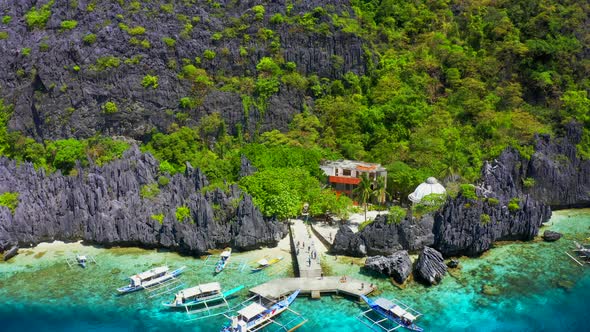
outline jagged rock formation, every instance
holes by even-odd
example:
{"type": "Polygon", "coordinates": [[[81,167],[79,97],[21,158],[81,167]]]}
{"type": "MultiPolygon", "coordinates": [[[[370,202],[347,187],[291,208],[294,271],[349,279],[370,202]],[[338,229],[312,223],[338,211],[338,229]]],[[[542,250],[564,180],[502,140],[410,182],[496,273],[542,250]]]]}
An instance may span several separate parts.
{"type": "Polygon", "coordinates": [[[389,256],[378,256],[368,257],[365,263],[365,268],[367,268],[392,277],[399,283],[403,283],[407,279],[411,272],[412,268],[412,263],[407,251],[403,250],[395,253],[389,256]]]}
{"type": "Polygon", "coordinates": [[[417,251],[427,245],[432,245],[434,242],[434,237],[432,231],[434,221],[432,217],[428,215],[416,221],[412,221],[407,218],[398,223],[387,223],[387,215],[378,215],[375,220],[361,231],[355,234],[348,226],[341,226],[336,235],[332,248],[333,253],[344,254],[354,256],[375,255],[390,255],[397,251],[402,250],[417,251]]]}
{"type": "Polygon", "coordinates": [[[10,191],[19,193],[19,203],[13,216],[8,208],[0,206],[0,251],[16,243],[25,246],[45,241],[59,240],[70,241],[82,239],[88,242],[106,245],[153,247],[163,247],[191,254],[202,254],[209,249],[230,246],[242,250],[275,245],[286,233],[286,226],[277,222],[264,220],[259,210],[253,205],[251,197],[234,185],[226,193],[218,189],[203,195],[200,191],[208,183],[200,170],[187,166],[186,174],[175,174],[166,185],[158,184],[159,177],[167,175],[160,174],[158,162],[150,154],[142,154],[135,145],[125,152],[123,158],[102,167],[79,168],[76,176],[64,176],[59,173],[46,174],[44,170],[36,170],[28,163],[18,165],[13,161],[0,157],[0,192],[10,191]],[[187,206],[191,210],[186,219],[179,221],[175,211],[180,206],[187,206]],[[139,196],[147,184],[157,188],[157,194],[139,196]]]}
{"type": "Polygon", "coordinates": [[[545,232],[544,230],[543,236],[542,236],[545,241],[549,242],[553,242],[559,240],[562,236],[562,234],[561,233],[548,230],[546,230],[545,232]]]}
{"type": "Polygon", "coordinates": [[[240,165],[239,178],[254,174],[257,170],[257,168],[256,167],[252,165],[251,161],[243,155],[241,156],[240,165]]]}
{"type": "Polygon", "coordinates": [[[359,257],[364,256],[367,254],[366,248],[363,240],[356,234],[346,225],[341,225],[335,236],[331,249],[333,253],[359,257]]]}
{"type": "Polygon", "coordinates": [[[171,124],[195,125],[203,115],[219,112],[234,135],[240,126],[243,133],[263,132],[274,129],[286,130],[293,116],[303,110],[306,92],[283,83],[267,101],[265,110],[243,104],[242,95],[257,96],[249,82],[235,86],[221,82],[217,85],[197,86],[189,80],[177,77],[183,66],[190,63],[206,70],[210,77],[216,76],[256,79],[258,71],[256,66],[262,57],[279,57],[296,63],[298,72],[332,79],[341,77],[346,72],[365,74],[366,61],[361,39],[334,26],[330,13],[345,13],[355,15],[347,1],[292,1],[289,17],[297,17],[321,8],[314,16],[314,27],[322,27],[322,32],[287,20],[281,23],[270,23],[271,16],[279,13],[286,17],[287,5],[284,1],[174,1],[171,6],[165,0],[139,1],[140,7],[135,9],[129,1],[55,1],[50,7],[51,15],[45,27],[28,28],[24,16],[31,8],[45,5],[49,0],[0,1],[0,13],[13,19],[1,27],[8,37],[0,39],[0,75],[1,97],[16,107],[10,123],[11,129],[20,131],[39,140],[70,137],[87,138],[98,133],[139,138],[155,129],[166,131],[171,124]],[[158,77],[158,88],[142,87],[142,79],[147,74],[158,77]],[[115,102],[119,109],[116,113],[105,114],[101,109],[107,101],[115,102]],[[179,99],[192,96],[197,103],[194,107],[180,107],[179,99]],[[61,28],[62,20],[77,20],[77,26],[70,30],[61,28]],[[252,9],[257,5],[262,5],[265,13],[259,20],[252,9]],[[91,32],[96,41],[83,40],[91,32]],[[184,113],[182,122],[176,120],[179,112],[184,113]],[[206,50],[215,52],[213,57],[204,55],[206,50]],[[145,28],[144,32],[131,30],[139,26],[145,28]],[[163,38],[171,38],[173,44],[167,45],[163,38]],[[103,61],[108,57],[116,58],[111,62],[103,61]]]}
{"type": "Polygon", "coordinates": [[[476,256],[489,249],[494,241],[507,240],[531,240],[537,235],[541,224],[549,220],[551,213],[551,208],[578,207],[590,206],[590,161],[581,159],[577,154],[576,145],[581,142],[582,127],[573,123],[566,126],[565,136],[553,139],[546,135],[537,136],[535,153],[528,159],[524,157],[515,149],[507,148],[496,160],[483,164],[481,179],[476,186],[477,199],[467,198],[460,194],[454,199],[449,199],[441,209],[433,214],[434,222],[428,217],[416,221],[404,220],[399,225],[386,223],[385,218],[377,219],[357,234],[341,228],[336,236],[333,248],[335,252],[352,254],[358,256],[364,255],[359,249],[363,244],[368,255],[387,255],[401,249],[416,251],[425,246],[431,245],[446,256],[465,255],[476,256]]]}
{"type": "Polygon", "coordinates": [[[417,279],[426,283],[430,285],[439,283],[447,272],[447,267],[444,263],[442,254],[434,249],[429,247],[424,247],[423,251],[419,256],[414,268],[414,274],[417,279]]]}

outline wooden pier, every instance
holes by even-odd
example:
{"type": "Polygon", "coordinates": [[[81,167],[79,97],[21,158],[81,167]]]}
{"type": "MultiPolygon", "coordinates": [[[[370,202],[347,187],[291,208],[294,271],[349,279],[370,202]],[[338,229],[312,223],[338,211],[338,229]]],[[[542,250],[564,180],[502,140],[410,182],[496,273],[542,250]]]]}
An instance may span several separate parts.
{"type": "Polygon", "coordinates": [[[322,271],[320,261],[321,253],[316,246],[316,238],[311,234],[311,229],[301,221],[297,220],[290,226],[291,242],[291,246],[294,253],[295,253],[297,266],[298,276],[303,278],[322,277],[322,271]]]}
{"type": "Polygon", "coordinates": [[[352,296],[359,298],[362,295],[367,295],[377,288],[361,280],[342,276],[335,276],[333,277],[308,277],[275,279],[250,289],[250,292],[263,297],[274,300],[278,299],[283,296],[288,295],[300,288],[300,294],[309,294],[317,297],[321,294],[338,294],[352,296]]]}

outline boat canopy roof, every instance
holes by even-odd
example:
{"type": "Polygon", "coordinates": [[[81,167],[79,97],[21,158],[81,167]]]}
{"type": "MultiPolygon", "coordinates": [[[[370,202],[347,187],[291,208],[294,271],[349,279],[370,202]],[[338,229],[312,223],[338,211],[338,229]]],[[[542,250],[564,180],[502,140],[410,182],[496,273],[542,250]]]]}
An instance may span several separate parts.
{"type": "Polygon", "coordinates": [[[83,261],[81,260],[85,260],[87,259],[86,256],[82,255],[78,255],[77,258],[78,260],[83,261]]]}
{"type": "MultiPolygon", "coordinates": [[[[416,320],[417,316],[409,312],[408,310],[413,310],[410,308],[403,308],[399,305],[391,301],[384,298],[379,298],[374,301],[374,303],[383,309],[392,313],[396,316],[401,318],[402,317],[407,319],[412,322],[416,320]]],[[[416,311],[415,313],[419,315],[416,311]]]]}
{"type": "Polygon", "coordinates": [[[404,317],[404,315],[408,313],[408,312],[403,309],[399,306],[398,307],[397,305],[390,309],[390,310],[393,314],[399,317],[404,317]]]}
{"type": "Polygon", "coordinates": [[[258,264],[261,265],[268,265],[269,263],[267,259],[262,259],[258,261],[258,264]]]}
{"type": "Polygon", "coordinates": [[[396,305],[392,302],[384,298],[379,298],[375,300],[374,299],[374,303],[380,307],[385,310],[388,310],[395,306],[396,305]]]}
{"type": "Polygon", "coordinates": [[[257,303],[252,303],[238,312],[239,315],[243,316],[246,320],[246,321],[250,321],[251,319],[267,310],[267,308],[257,303]]]}
{"type": "Polygon", "coordinates": [[[227,250],[226,250],[221,253],[221,257],[229,257],[231,254],[231,249],[227,250]]]}
{"type": "Polygon", "coordinates": [[[412,322],[416,320],[417,317],[412,314],[408,312],[405,312],[407,313],[402,316],[412,322]]]}
{"type": "Polygon", "coordinates": [[[209,283],[196,286],[191,288],[185,289],[180,292],[180,295],[184,298],[188,298],[199,295],[205,293],[218,291],[222,288],[218,282],[212,282],[214,283],[209,283]]]}
{"type": "Polygon", "coordinates": [[[169,270],[168,266],[160,266],[162,267],[157,267],[153,269],[143,272],[131,277],[129,277],[133,279],[135,277],[140,279],[141,280],[147,279],[156,275],[158,275],[166,272],[169,270]]]}

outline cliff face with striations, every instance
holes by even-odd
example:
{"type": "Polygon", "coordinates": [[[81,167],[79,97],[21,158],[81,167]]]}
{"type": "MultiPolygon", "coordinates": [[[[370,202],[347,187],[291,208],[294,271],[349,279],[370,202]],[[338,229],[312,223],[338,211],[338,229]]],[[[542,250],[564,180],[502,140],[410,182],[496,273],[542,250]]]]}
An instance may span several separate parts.
{"type": "Polygon", "coordinates": [[[336,236],[333,249],[337,252],[346,252],[357,256],[387,254],[403,249],[416,252],[425,246],[431,245],[445,256],[462,255],[478,255],[490,248],[495,241],[506,240],[531,240],[537,235],[541,224],[549,220],[552,208],[573,207],[585,207],[590,205],[590,161],[581,159],[576,152],[576,146],[581,140],[581,127],[572,123],[566,127],[565,137],[551,139],[547,136],[539,136],[536,140],[535,153],[528,159],[520,155],[518,151],[508,148],[495,160],[484,164],[480,181],[476,186],[477,199],[469,199],[460,194],[457,198],[451,199],[437,212],[433,215],[434,221],[426,222],[424,218],[417,221],[404,220],[400,225],[389,225],[385,223],[384,218],[378,219],[358,233],[346,232],[336,236]]]}
{"type": "Polygon", "coordinates": [[[243,250],[275,245],[287,232],[285,225],[272,221],[264,220],[259,210],[254,207],[251,197],[233,186],[226,193],[218,189],[203,194],[199,191],[208,183],[200,170],[187,166],[187,173],[174,175],[166,185],[158,184],[160,175],[157,162],[150,154],[143,154],[133,146],[121,159],[104,166],[80,169],[77,176],[64,176],[59,173],[47,174],[42,170],[36,171],[31,164],[16,165],[14,161],[0,158],[0,192],[19,192],[19,203],[13,216],[8,208],[0,206],[0,251],[16,243],[22,246],[53,240],[75,241],[80,239],[90,242],[109,246],[114,245],[150,247],[163,247],[190,254],[202,254],[209,249],[229,246],[243,250]],[[178,221],[175,212],[179,206],[187,206],[190,211],[188,218],[178,221]],[[157,189],[151,198],[139,196],[143,187],[150,184],[157,189]]]}
{"type": "Polygon", "coordinates": [[[9,126],[39,140],[71,137],[86,138],[96,134],[117,135],[139,138],[154,130],[165,131],[174,123],[178,125],[195,125],[202,116],[216,112],[220,113],[234,135],[239,127],[246,133],[262,132],[274,129],[286,130],[294,115],[302,111],[306,100],[306,91],[278,81],[279,86],[267,97],[265,110],[243,103],[244,96],[260,99],[263,93],[255,87],[258,74],[257,64],[264,57],[273,57],[285,63],[292,61],[297,65],[296,71],[304,75],[314,74],[321,78],[335,79],[350,71],[359,74],[365,73],[366,59],[359,38],[334,26],[330,13],[354,15],[348,3],[339,1],[212,1],[198,0],[169,2],[161,0],[149,1],[55,1],[49,7],[51,13],[44,27],[29,27],[24,17],[30,10],[48,4],[49,0],[0,1],[0,13],[13,19],[1,27],[7,38],[0,40],[0,97],[16,108],[9,126]],[[179,76],[187,63],[203,69],[211,84],[199,84],[179,76]],[[146,74],[159,77],[157,86],[143,87],[142,80],[146,74]],[[102,112],[105,102],[115,102],[118,108],[117,112],[102,112]],[[190,107],[181,107],[179,100],[184,97],[192,97],[195,103],[190,107]],[[62,29],[61,21],[74,20],[78,23],[73,29],[62,29]],[[269,22],[274,14],[282,14],[283,22],[269,22]],[[255,13],[255,5],[264,9],[260,17],[255,13]],[[94,40],[84,38],[92,33],[94,40]]]}

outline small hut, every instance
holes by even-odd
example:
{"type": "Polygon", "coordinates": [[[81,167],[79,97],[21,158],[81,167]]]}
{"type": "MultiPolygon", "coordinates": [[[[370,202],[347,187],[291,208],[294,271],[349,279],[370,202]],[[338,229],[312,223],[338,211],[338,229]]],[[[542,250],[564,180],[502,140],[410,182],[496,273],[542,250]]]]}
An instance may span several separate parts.
{"type": "Polygon", "coordinates": [[[422,183],[416,188],[414,192],[408,195],[409,200],[415,203],[420,203],[422,199],[426,196],[430,194],[445,194],[446,192],[445,188],[439,183],[437,179],[433,177],[428,177],[426,181],[422,183]]]}

